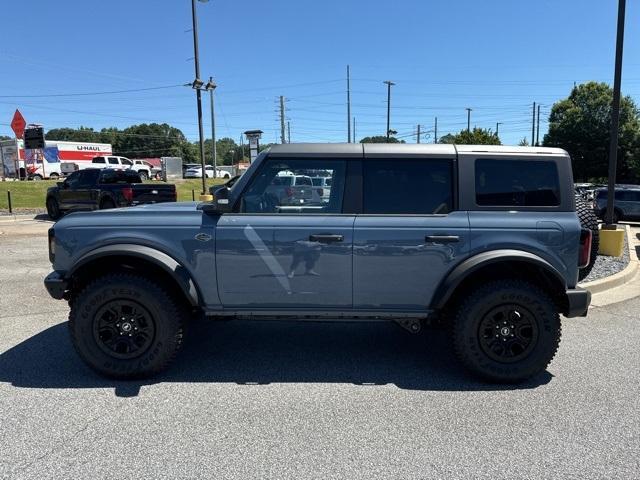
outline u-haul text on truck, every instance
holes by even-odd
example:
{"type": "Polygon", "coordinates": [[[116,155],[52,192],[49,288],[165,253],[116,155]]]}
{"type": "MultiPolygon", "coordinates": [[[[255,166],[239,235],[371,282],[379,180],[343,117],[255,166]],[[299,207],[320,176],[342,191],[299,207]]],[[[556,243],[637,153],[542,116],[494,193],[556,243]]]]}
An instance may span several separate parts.
{"type": "Polygon", "coordinates": [[[57,178],[62,175],[61,163],[72,162],[81,164],[85,163],[90,164],[94,157],[112,154],[112,144],[81,142],[55,141],[46,141],[44,149],[25,149],[23,139],[13,139],[0,142],[0,152],[4,176],[8,178],[26,175],[30,178],[37,180],[48,178],[57,178]]]}

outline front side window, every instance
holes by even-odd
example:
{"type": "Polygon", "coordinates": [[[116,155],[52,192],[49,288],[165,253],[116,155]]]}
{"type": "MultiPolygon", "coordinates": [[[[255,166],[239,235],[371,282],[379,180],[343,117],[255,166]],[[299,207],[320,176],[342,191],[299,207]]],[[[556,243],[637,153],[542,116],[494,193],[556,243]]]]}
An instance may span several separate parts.
{"type": "Polygon", "coordinates": [[[560,192],[559,177],[555,161],[519,159],[504,160],[496,159],[476,159],[475,164],[476,203],[480,206],[539,207],[548,207],[560,205],[560,192]]]}
{"type": "Polygon", "coordinates": [[[363,162],[363,214],[415,214],[419,215],[446,214],[453,210],[453,165],[451,160],[445,159],[376,159],[363,162]]]}
{"type": "Polygon", "coordinates": [[[283,213],[314,214],[341,213],[344,189],[346,166],[346,160],[328,159],[307,159],[303,160],[293,159],[275,159],[268,159],[248,186],[242,195],[240,209],[241,213],[267,213],[278,214],[283,213]],[[333,181],[333,188],[326,188],[314,187],[311,180],[312,176],[318,176],[321,172],[330,176],[333,181]]]}

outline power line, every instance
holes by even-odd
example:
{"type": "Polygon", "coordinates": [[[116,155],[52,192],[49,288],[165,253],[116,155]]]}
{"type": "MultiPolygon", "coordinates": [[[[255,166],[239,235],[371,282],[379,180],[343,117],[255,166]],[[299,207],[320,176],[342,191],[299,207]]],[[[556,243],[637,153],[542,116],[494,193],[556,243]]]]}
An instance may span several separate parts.
{"type": "Polygon", "coordinates": [[[181,87],[185,84],[174,84],[172,85],[168,85],[156,87],[151,87],[134,89],[111,91],[93,92],[71,93],[58,94],[14,95],[0,95],[0,98],[39,98],[62,97],[90,96],[127,93],[148,91],[181,87]]]}

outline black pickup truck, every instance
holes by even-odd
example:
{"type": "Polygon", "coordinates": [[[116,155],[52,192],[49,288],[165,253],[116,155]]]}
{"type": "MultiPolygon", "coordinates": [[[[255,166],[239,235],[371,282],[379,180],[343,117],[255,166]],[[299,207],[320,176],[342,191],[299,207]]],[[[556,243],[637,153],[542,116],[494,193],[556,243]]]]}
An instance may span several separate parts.
{"type": "Polygon", "coordinates": [[[106,209],[152,203],[169,202],[175,202],[177,198],[175,185],[169,184],[144,184],[137,172],[130,170],[100,169],[85,169],[71,174],[63,181],[47,190],[46,203],[47,212],[50,218],[56,220],[66,212],[71,211],[106,209]]]}

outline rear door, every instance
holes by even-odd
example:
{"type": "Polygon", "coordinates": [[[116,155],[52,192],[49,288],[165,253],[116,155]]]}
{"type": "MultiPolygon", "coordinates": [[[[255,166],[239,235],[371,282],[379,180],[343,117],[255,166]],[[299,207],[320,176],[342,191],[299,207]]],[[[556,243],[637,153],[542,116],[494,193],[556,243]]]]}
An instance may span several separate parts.
{"type": "Polygon", "coordinates": [[[365,147],[365,159],[363,163],[363,213],[355,219],[354,230],[354,308],[362,310],[394,310],[423,312],[428,308],[437,286],[456,263],[462,260],[469,249],[469,224],[467,212],[456,210],[455,193],[455,154],[387,155],[388,150],[365,147]]]}
{"type": "Polygon", "coordinates": [[[232,309],[282,309],[347,310],[352,308],[352,241],[354,214],[342,214],[348,160],[341,158],[266,158],[240,196],[237,213],[225,214],[219,220],[216,230],[216,262],[219,296],[224,307],[232,309]],[[282,179],[294,175],[309,175],[319,171],[328,172],[333,178],[333,188],[328,203],[302,198],[292,199],[286,195],[281,195],[282,179]]]}

